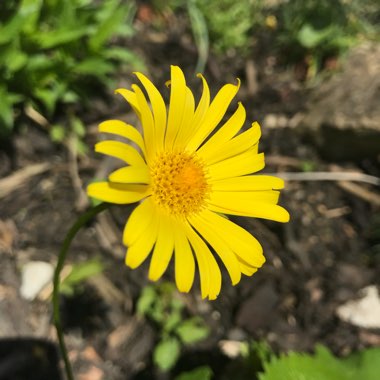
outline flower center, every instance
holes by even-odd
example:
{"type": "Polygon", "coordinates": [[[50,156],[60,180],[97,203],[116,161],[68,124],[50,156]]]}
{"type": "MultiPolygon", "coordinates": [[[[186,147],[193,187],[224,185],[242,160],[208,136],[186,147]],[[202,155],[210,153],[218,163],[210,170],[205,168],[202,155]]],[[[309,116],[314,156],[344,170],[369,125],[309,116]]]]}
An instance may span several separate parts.
{"type": "Polygon", "coordinates": [[[151,169],[152,187],[153,198],[159,206],[164,208],[173,214],[185,216],[200,211],[202,208],[209,189],[205,174],[203,165],[196,157],[185,152],[165,152],[158,154],[155,162],[151,169]]]}

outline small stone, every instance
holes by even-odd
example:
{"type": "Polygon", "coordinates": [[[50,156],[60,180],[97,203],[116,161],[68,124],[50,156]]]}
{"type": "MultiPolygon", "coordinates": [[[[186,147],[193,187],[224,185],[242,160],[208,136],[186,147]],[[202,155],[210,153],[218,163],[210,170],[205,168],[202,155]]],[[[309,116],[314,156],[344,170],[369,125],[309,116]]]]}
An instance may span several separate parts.
{"type": "Polygon", "coordinates": [[[22,272],[22,278],[21,282],[20,293],[23,298],[27,300],[34,300],[43,288],[52,281],[54,271],[54,267],[50,263],[39,261],[33,261],[28,263],[23,267],[22,272]]]}
{"type": "Polygon", "coordinates": [[[222,352],[228,357],[232,359],[236,358],[241,355],[241,354],[244,350],[244,342],[231,340],[222,340],[219,342],[219,346],[222,352]]]}
{"type": "Polygon", "coordinates": [[[277,118],[275,114],[269,114],[264,117],[264,119],[263,124],[265,128],[272,129],[273,129],[277,127],[277,118]]]}
{"type": "Polygon", "coordinates": [[[342,305],[337,308],[336,312],[339,318],[344,321],[356,326],[365,328],[380,329],[380,300],[379,293],[376,286],[372,285],[362,289],[363,298],[356,300],[351,300],[342,305]]]}

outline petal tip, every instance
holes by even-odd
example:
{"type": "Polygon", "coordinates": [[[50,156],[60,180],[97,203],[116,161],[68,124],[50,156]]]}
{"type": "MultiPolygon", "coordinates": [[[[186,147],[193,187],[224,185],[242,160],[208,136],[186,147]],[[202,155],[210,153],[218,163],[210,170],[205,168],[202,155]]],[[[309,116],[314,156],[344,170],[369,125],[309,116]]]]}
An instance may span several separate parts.
{"type": "Polygon", "coordinates": [[[157,282],[155,281],[159,280],[160,276],[157,276],[157,274],[149,272],[148,275],[148,279],[153,282],[157,282]]]}
{"type": "Polygon", "coordinates": [[[208,299],[209,301],[213,301],[217,299],[218,295],[218,294],[214,295],[208,295],[208,299]]]}
{"type": "Polygon", "coordinates": [[[187,287],[182,286],[178,286],[177,284],[177,288],[180,293],[189,293],[189,292],[191,288],[191,285],[190,287],[186,286],[187,287]]]}

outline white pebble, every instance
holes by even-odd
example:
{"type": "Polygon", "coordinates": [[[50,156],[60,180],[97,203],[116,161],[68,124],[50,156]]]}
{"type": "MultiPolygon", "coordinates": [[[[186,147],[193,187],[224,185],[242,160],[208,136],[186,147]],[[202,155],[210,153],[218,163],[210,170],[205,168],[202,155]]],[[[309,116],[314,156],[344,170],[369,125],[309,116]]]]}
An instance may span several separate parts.
{"type": "Polygon", "coordinates": [[[339,318],[346,322],[359,327],[376,329],[380,328],[380,300],[379,293],[376,286],[372,285],[362,289],[363,298],[356,300],[352,300],[338,307],[336,311],[339,318]]]}
{"type": "Polygon", "coordinates": [[[54,267],[50,263],[39,261],[33,261],[28,263],[23,267],[22,271],[22,275],[20,291],[21,296],[25,299],[30,300],[34,300],[43,288],[52,281],[54,271],[54,267]]]}

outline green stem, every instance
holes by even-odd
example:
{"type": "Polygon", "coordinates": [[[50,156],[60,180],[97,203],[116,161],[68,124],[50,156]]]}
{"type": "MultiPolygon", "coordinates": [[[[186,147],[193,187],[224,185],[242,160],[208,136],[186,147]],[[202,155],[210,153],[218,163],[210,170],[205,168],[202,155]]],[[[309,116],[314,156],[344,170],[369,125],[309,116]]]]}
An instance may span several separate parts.
{"type": "Polygon", "coordinates": [[[95,207],[91,208],[78,218],[67,234],[65,238],[58,256],[58,261],[55,269],[53,283],[53,319],[56,330],[60,349],[64,362],[66,374],[68,380],[74,380],[72,369],[69,361],[60,319],[59,304],[60,274],[62,269],[69,249],[72,241],[82,226],[84,225],[96,215],[109,207],[109,204],[105,203],[101,203],[95,207]]]}

